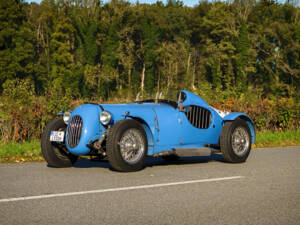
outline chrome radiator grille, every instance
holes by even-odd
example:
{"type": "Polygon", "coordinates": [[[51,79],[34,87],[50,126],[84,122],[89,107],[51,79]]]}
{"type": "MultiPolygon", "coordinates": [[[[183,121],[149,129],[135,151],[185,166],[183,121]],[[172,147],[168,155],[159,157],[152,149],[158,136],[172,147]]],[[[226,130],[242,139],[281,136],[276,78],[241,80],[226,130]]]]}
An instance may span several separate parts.
{"type": "Polygon", "coordinates": [[[211,112],[208,110],[204,108],[197,106],[196,106],[193,105],[186,108],[185,113],[190,123],[194,126],[201,129],[206,129],[210,126],[211,120],[211,112]]]}
{"type": "Polygon", "coordinates": [[[80,116],[76,115],[72,117],[71,120],[68,125],[67,132],[67,143],[70,148],[73,148],[77,146],[80,140],[83,123],[82,119],[80,116]]]}

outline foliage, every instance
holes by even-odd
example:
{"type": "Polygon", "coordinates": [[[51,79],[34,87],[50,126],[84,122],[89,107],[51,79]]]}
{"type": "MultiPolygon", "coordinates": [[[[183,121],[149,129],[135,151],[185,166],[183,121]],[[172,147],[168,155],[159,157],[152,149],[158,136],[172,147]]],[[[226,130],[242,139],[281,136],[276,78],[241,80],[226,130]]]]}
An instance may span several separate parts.
{"type": "Polygon", "coordinates": [[[271,99],[264,98],[264,99],[252,99],[248,97],[238,99],[230,98],[221,103],[211,103],[214,107],[228,111],[237,112],[243,112],[249,115],[252,119],[256,127],[259,131],[274,130],[282,130],[299,129],[300,125],[300,103],[295,103],[293,99],[289,98],[271,99]]]}
{"type": "Polygon", "coordinates": [[[164,4],[159,1],[154,4],[132,4],[122,0],[112,0],[108,3],[92,0],[44,0],[39,4],[26,2],[19,0],[0,1],[0,139],[20,141],[38,138],[46,122],[56,113],[62,109],[67,109],[86,99],[104,102],[132,100],[139,92],[142,97],[154,97],[156,92],[163,92],[165,97],[170,97],[180,89],[185,89],[195,92],[217,107],[248,113],[254,120],[258,130],[299,128],[300,72],[300,10],[297,6],[269,0],[253,1],[254,0],[224,2],[216,1],[201,1],[195,7],[185,7],[181,1],[171,0],[164,4]]]}
{"type": "Polygon", "coordinates": [[[9,140],[18,141],[28,140],[32,137],[38,137],[42,131],[42,127],[45,121],[45,114],[49,114],[48,113],[45,107],[45,99],[38,97],[34,96],[34,87],[32,82],[28,79],[26,80],[16,79],[14,80],[8,80],[4,83],[3,88],[3,94],[0,99],[0,139],[7,141],[9,140]]]}

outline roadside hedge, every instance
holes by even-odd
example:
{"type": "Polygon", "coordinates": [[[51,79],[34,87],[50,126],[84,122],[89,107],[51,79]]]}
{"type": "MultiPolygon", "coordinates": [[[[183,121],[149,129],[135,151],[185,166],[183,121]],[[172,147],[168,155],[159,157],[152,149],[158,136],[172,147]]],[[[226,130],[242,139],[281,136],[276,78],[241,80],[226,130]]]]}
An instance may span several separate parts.
{"type": "MultiPolygon", "coordinates": [[[[0,97],[0,142],[6,142],[11,141],[20,142],[39,139],[46,123],[54,117],[61,110],[72,109],[88,100],[80,98],[74,99],[67,95],[60,96],[58,91],[53,90],[42,96],[36,96],[34,93],[34,87],[29,80],[13,80],[5,83],[3,93],[0,97]]],[[[273,131],[284,130],[294,130],[300,128],[300,104],[296,102],[294,98],[262,98],[252,94],[251,96],[230,97],[228,98],[212,99],[208,96],[203,96],[212,106],[221,110],[241,112],[248,114],[253,120],[258,131],[264,131],[269,130],[273,131]]],[[[105,102],[120,102],[133,101],[129,99],[114,98],[105,102]]],[[[100,98],[91,100],[94,102],[103,102],[100,98]]]]}
{"type": "Polygon", "coordinates": [[[267,98],[251,100],[251,101],[241,98],[238,99],[230,98],[223,103],[213,103],[212,105],[217,108],[231,112],[242,112],[248,114],[253,121],[257,130],[260,131],[265,131],[269,130],[273,131],[284,130],[294,130],[299,129],[300,125],[300,104],[295,102],[293,98],[289,98],[267,99],[267,98]]]}

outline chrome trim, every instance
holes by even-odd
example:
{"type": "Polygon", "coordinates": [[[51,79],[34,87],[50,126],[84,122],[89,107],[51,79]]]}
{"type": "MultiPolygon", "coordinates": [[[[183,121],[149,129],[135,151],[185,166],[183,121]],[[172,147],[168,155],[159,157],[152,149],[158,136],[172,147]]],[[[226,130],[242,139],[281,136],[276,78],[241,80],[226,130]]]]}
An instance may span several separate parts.
{"type": "Polygon", "coordinates": [[[246,129],[245,128],[240,126],[240,127],[235,128],[235,130],[234,130],[231,138],[232,148],[235,154],[239,156],[242,156],[246,154],[249,148],[250,144],[250,138],[248,133],[246,129]]]}
{"type": "Polygon", "coordinates": [[[121,138],[119,144],[120,142],[120,150],[123,160],[129,164],[134,164],[139,162],[139,161],[142,157],[145,151],[145,144],[142,135],[139,130],[135,128],[131,128],[126,131],[121,138]]]}
{"type": "Polygon", "coordinates": [[[209,110],[198,106],[193,105],[186,107],[185,114],[190,123],[195,127],[201,129],[206,129],[210,126],[212,118],[211,113],[209,110]]]}
{"type": "Polygon", "coordinates": [[[77,115],[76,115],[72,117],[67,128],[67,143],[70,148],[72,148],[76,147],[79,143],[81,136],[82,129],[83,125],[83,121],[81,117],[77,115]]]}

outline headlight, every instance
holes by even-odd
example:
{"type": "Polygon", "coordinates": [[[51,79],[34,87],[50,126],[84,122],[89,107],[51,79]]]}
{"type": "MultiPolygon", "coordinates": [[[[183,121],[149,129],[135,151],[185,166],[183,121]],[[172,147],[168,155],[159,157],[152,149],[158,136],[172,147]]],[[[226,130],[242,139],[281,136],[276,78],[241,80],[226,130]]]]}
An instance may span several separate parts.
{"type": "Polygon", "coordinates": [[[111,122],[112,116],[108,111],[102,111],[100,115],[100,121],[103,125],[107,125],[111,122]]]}
{"type": "Polygon", "coordinates": [[[69,119],[71,115],[71,111],[66,111],[68,112],[65,112],[63,116],[63,121],[64,119],[65,124],[68,124],[69,119]]]}

